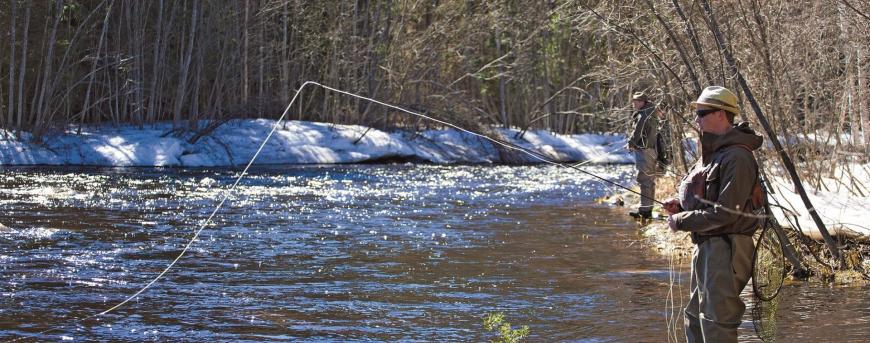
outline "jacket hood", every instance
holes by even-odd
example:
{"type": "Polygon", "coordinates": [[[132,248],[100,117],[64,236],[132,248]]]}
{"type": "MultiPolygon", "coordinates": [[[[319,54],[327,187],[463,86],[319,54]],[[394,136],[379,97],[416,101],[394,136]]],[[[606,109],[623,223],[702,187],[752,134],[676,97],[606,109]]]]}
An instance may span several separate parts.
{"type": "Polygon", "coordinates": [[[722,135],[718,135],[704,132],[701,137],[702,157],[705,163],[713,153],[723,148],[733,145],[744,145],[748,147],[752,150],[757,150],[761,145],[763,141],[763,137],[759,135],[752,130],[747,122],[742,122],[735,125],[728,131],[722,135]]]}

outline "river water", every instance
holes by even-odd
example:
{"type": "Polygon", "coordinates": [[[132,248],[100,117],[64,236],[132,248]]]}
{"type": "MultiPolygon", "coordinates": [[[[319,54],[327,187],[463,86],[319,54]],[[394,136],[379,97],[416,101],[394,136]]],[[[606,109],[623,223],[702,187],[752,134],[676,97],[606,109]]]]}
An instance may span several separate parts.
{"type": "MultiPolygon", "coordinates": [[[[283,166],[255,168],[175,267],[135,300],[106,315],[93,317],[141,289],[173,260],[220,201],[223,189],[232,184],[239,170],[55,168],[4,168],[0,181],[0,222],[9,227],[0,231],[0,340],[227,341],[487,341],[495,337],[483,329],[482,317],[500,311],[513,326],[529,325],[531,341],[624,342],[668,342],[668,288],[674,287],[676,307],[685,291],[688,264],[652,254],[638,235],[636,223],[625,218],[626,209],[594,204],[594,199],[614,191],[588,175],[550,166],[443,166],[409,165],[283,166]]],[[[870,299],[867,288],[836,288],[801,284],[786,286],[776,317],[779,341],[870,341],[870,299]]],[[[631,179],[631,166],[593,166],[586,169],[627,185],[631,179]]],[[[756,340],[750,320],[740,326],[741,340],[756,340]]]]}

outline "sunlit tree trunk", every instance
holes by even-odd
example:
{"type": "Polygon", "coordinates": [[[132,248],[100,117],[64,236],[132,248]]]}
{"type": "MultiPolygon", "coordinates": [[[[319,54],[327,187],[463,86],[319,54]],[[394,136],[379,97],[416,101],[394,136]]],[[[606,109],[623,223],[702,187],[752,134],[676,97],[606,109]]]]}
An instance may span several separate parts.
{"type": "Polygon", "coordinates": [[[865,75],[867,67],[864,65],[870,66],[863,55],[863,51],[861,48],[857,48],[856,55],[857,72],[858,96],[857,100],[862,128],[863,142],[865,152],[870,152],[870,94],[870,90],[868,90],[867,75],[865,75]]]}

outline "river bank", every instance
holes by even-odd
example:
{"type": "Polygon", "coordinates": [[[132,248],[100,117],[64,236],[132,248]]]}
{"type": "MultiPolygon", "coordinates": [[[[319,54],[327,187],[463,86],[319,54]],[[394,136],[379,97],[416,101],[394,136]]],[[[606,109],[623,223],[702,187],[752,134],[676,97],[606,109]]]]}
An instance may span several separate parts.
{"type": "MultiPolygon", "coordinates": [[[[816,208],[825,220],[827,228],[837,239],[843,257],[842,261],[833,260],[816,227],[811,223],[802,226],[799,217],[810,217],[805,211],[793,207],[800,204],[789,198],[797,196],[792,193],[779,192],[767,195],[772,203],[789,204],[789,210],[774,211],[774,217],[783,228],[796,252],[802,266],[810,274],[806,275],[795,274],[790,264],[786,263],[788,273],[787,278],[792,281],[800,281],[805,280],[843,286],[863,286],[870,285],[870,278],[867,273],[870,269],[870,245],[866,240],[865,228],[857,224],[856,218],[862,199],[858,197],[847,197],[836,201],[821,199],[820,191],[809,189],[810,195],[816,208]]],[[[640,241],[655,253],[665,256],[691,259],[694,247],[688,232],[673,232],[664,220],[653,220],[640,223],[639,230],[640,241]]],[[[674,178],[666,176],[657,188],[657,194],[665,194],[660,198],[666,198],[674,184],[674,178]]],[[[629,192],[610,197],[622,199],[628,208],[636,207],[639,202],[639,197],[629,192]]],[[[666,214],[658,207],[653,211],[662,219],[666,219],[666,214]]]]}
{"type": "MultiPolygon", "coordinates": [[[[277,122],[269,119],[231,120],[211,130],[178,131],[169,123],[142,126],[90,126],[51,133],[37,141],[27,132],[19,133],[15,139],[9,132],[0,132],[0,165],[80,165],[118,167],[216,167],[245,165],[251,159],[277,122]]],[[[339,164],[390,161],[411,161],[441,164],[478,163],[532,163],[541,161],[527,154],[501,147],[481,137],[457,130],[397,131],[388,132],[358,125],[344,125],[299,121],[282,122],[253,164],[339,164]]],[[[533,151],[551,160],[562,162],[593,160],[597,163],[633,163],[633,156],[624,149],[625,136],[617,134],[595,134],[561,135],[542,130],[525,132],[521,138],[517,129],[492,128],[490,135],[509,144],[533,151]]]]}

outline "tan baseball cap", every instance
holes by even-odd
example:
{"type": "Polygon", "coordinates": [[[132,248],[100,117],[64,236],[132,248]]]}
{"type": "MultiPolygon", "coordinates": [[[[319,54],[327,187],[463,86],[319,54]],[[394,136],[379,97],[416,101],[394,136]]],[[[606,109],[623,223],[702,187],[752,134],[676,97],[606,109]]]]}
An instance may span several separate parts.
{"type": "Polygon", "coordinates": [[[633,100],[637,100],[646,101],[648,100],[648,96],[643,92],[637,92],[633,94],[632,99],[633,100]]]}
{"type": "Polygon", "coordinates": [[[720,86],[709,86],[704,89],[698,99],[690,104],[691,106],[695,108],[699,105],[703,105],[724,110],[732,113],[736,115],[739,111],[736,95],[728,89],[720,86]]]}

